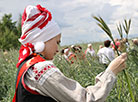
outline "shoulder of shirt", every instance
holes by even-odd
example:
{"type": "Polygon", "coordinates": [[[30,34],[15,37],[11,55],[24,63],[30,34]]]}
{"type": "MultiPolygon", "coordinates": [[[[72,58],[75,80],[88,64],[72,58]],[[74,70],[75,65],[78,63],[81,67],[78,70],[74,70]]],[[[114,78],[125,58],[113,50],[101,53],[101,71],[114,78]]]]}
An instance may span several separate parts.
{"type": "Polygon", "coordinates": [[[51,70],[58,71],[56,70],[60,71],[59,70],[54,64],[52,61],[42,61],[44,62],[39,62],[33,65],[28,71],[28,73],[31,73],[31,75],[35,76],[39,73],[43,74],[49,70],[51,70]],[[43,73],[41,73],[42,70],[43,73]]]}
{"type": "Polygon", "coordinates": [[[39,66],[39,68],[42,67],[42,68],[48,66],[55,66],[53,62],[51,61],[42,61],[44,62],[39,62],[34,65],[34,67],[38,68],[39,66]]]}
{"type": "Polygon", "coordinates": [[[105,50],[107,48],[104,47],[100,49],[99,48],[99,52],[101,52],[105,50]]]}
{"type": "Polygon", "coordinates": [[[114,50],[112,48],[108,48],[112,51],[114,50]]]}
{"type": "Polygon", "coordinates": [[[39,62],[37,63],[28,70],[27,72],[29,75],[30,79],[36,81],[41,85],[45,82],[45,80],[49,77],[54,73],[56,72],[61,73],[61,71],[56,67],[52,61],[42,61],[44,62],[39,62]]]}

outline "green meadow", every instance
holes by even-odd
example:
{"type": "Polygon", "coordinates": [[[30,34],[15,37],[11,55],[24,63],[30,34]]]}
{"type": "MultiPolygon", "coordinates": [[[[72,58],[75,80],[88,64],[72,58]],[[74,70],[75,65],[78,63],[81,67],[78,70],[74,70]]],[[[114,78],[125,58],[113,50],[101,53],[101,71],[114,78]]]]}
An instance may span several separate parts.
{"type": "MultiPolygon", "coordinates": [[[[95,83],[95,76],[106,69],[104,65],[100,64],[97,57],[86,56],[86,60],[78,60],[72,64],[69,64],[63,57],[59,52],[55,57],[54,62],[55,65],[68,77],[72,79],[76,80],[84,87],[86,87],[90,85],[94,85],[95,83]]],[[[0,102],[11,102],[14,94],[15,88],[16,71],[17,71],[16,65],[18,58],[18,50],[10,50],[6,52],[2,51],[0,51],[0,95],[0,102]]],[[[131,87],[135,101],[136,102],[138,102],[138,47],[132,45],[128,53],[128,59],[126,65],[127,69],[126,70],[130,81],[131,87]]],[[[130,96],[130,92],[129,91],[127,81],[122,71],[117,77],[117,81],[109,95],[106,100],[106,102],[132,102],[132,100],[130,96]]],[[[97,53],[99,45],[103,43],[102,42],[98,42],[96,43],[92,43],[94,49],[97,53]]],[[[80,44],[80,45],[82,48],[83,53],[87,47],[87,44],[80,44]]],[[[65,48],[65,46],[63,46],[59,49],[65,48]]]]}

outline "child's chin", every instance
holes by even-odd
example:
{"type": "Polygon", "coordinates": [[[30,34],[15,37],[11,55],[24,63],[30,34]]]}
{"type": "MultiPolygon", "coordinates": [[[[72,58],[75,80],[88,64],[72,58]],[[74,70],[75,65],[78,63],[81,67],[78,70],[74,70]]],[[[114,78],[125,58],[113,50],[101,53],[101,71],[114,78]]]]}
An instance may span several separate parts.
{"type": "Polygon", "coordinates": [[[53,60],[53,57],[52,57],[48,60],[53,60]]]}
{"type": "Polygon", "coordinates": [[[46,60],[53,60],[53,57],[49,57],[51,58],[46,58],[46,60]]]}

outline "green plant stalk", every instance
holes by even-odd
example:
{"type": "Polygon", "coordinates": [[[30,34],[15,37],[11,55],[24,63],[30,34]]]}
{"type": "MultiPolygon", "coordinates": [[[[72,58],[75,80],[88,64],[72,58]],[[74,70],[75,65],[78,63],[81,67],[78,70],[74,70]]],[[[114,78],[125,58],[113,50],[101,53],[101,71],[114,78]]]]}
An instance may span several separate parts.
{"type": "Polygon", "coordinates": [[[121,93],[121,91],[122,85],[120,81],[120,77],[117,78],[119,78],[118,82],[120,86],[120,88],[117,87],[118,90],[119,88],[119,94],[118,92],[119,95],[118,96],[119,102],[121,102],[121,97],[120,99],[121,93]]]}
{"type": "MultiPolygon", "coordinates": [[[[125,70],[123,70],[123,72],[125,76],[128,86],[128,87],[132,101],[133,102],[135,102],[134,96],[132,91],[130,82],[129,78],[127,74],[127,71],[125,70]]],[[[115,44],[114,40],[112,40],[115,46],[115,48],[117,48],[117,46],[115,44]]],[[[117,52],[118,56],[120,55],[118,50],[116,49],[117,52]]]]}
{"type": "MultiPolygon", "coordinates": [[[[135,102],[134,96],[132,91],[130,82],[129,78],[127,74],[127,71],[125,70],[123,70],[123,72],[127,81],[128,87],[132,101],[133,102],[135,102]]],[[[113,42],[115,46],[118,56],[120,55],[118,49],[117,51],[117,47],[114,41],[113,36],[112,38],[109,36],[113,42]]]]}
{"type": "Polygon", "coordinates": [[[128,23],[126,19],[125,18],[123,27],[126,34],[126,39],[128,39],[128,34],[130,29],[131,19],[129,19],[128,23]]]}
{"type": "Polygon", "coordinates": [[[117,29],[121,39],[123,39],[122,27],[120,23],[119,24],[118,26],[117,24],[117,29]]]}
{"type": "MultiPolygon", "coordinates": [[[[127,81],[129,91],[133,102],[135,102],[134,96],[132,91],[130,81],[126,70],[123,70],[123,72],[127,81]]],[[[126,33],[126,37],[128,40],[128,33],[130,28],[131,20],[129,20],[129,24],[128,25],[126,19],[125,21],[126,29],[124,25],[124,28],[126,33]]],[[[117,53],[119,57],[119,55],[121,54],[117,53]]],[[[116,50],[117,52],[119,51],[117,50],[116,50]]],[[[116,46],[116,45],[115,44],[115,46],[116,46]]]]}
{"type": "MultiPolygon", "coordinates": [[[[132,91],[130,82],[129,78],[127,74],[127,71],[125,70],[123,70],[123,72],[125,76],[128,86],[128,87],[132,101],[133,102],[135,102],[134,96],[132,91]]],[[[115,43],[113,39],[112,40],[115,46],[115,48],[117,48],[117,45],[116,47],[115,43]]],[[[118,50],[116,49],[117,52],[118,56],[120,55],[118,50]]]]}
{"type": "Polygon", "coordinates": [[[135,102],[134,96],[132,91],[130,81],[128,76],[127,71],[123,70],[123,72],[127,81],[130,94],[132,101],[133,102],[135,102]]]}
{"type": "MultiPolygon", "coordinates": [[[[94,16],[93,18],[97,20],[99,23],[98,24],[107,34],[111,39],[113,42],[115,46],[118,56],[120,55],[118,49],[117,51],[117,47],[114,41],[114,37],[113,39],[112,34],[109,28],[101,17],[97,18],[99,17],[94,16]]],[[[134,96],[132,91],[130,81],[127,74],[125,70],[123,70],[123,72],[127,81],[128,87],[130,93],[131,99],[132,97],[132,102],[135,102],[134,96]]],[[[126,25],[127,27],[127,24],[125,20],[126,25]]],[[[124,28],[125,28],[125,27],[124,26],[124,28]]],[[[126,31],[127,31],[127,30],[126,29],[126,31]]]]}

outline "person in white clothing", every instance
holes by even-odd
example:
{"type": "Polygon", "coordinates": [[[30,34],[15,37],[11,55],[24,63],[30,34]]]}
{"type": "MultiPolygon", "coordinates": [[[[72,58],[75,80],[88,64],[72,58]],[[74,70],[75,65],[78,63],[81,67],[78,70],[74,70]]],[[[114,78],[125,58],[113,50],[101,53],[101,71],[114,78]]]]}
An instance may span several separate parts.
{"type": "Polygon", "coordinates": [[[71,51],[70,53],[70,48],[66,48],[65,50],[64,48],[64,57],[67,61],[68,60],[70,55],[72,55],[71,51]]]}
{"type": "Polygon", "coordinates": [[[104,40],[104,46],[106,47],[101,48],[98,52],[97,54],[99,58],[100,63],[102,63],[106,65],[108,65],[115,57],[115,56],[114,52],[112,48],[110,48],[110,45],[111,41],[110,40],[106,40],[105,42],[104,40]]]}
{"type": "Polygon", "coordinates": [[[95,52],[93,48],[92,49],[92,44],[88,44],[88,47],[85,52],[86,55],[89,54],[92,56],[95,56],[95,52]]]}
{"type": "Polygon", "coordinates": [[[15,95],[12,102],[104,102],[109,94],[113,86],[116,81],[116,75],[125,68],[125,62],[127,58],[127,57],[126,53],[124,53],[111,62],[107,69],[103,72],[100,73],[96,78],[96,84],[92,86],[89,86],[85,88],[83,87],[76,81],[66,77],[54,64],[54,63],[48,60],[52,60],[58,51],[58,46],[60,42],[61,36],[61,32],[58,25],[55,22],[52,17],[50,12],[45,8],[40,6],[41,5],[33,6],[31,5],[27,6],[23,14],[22,19],[22,34],[20,39],[18,40],[21,42],[22,46],[20,50],[19,59],[18,64],[17,65],[19,74],[16,75],[22,78],[19,81],[17,76],[17,78],[15,95]],[[24,69],[26,69],[23,73],[22,73],[24,69]]]}

